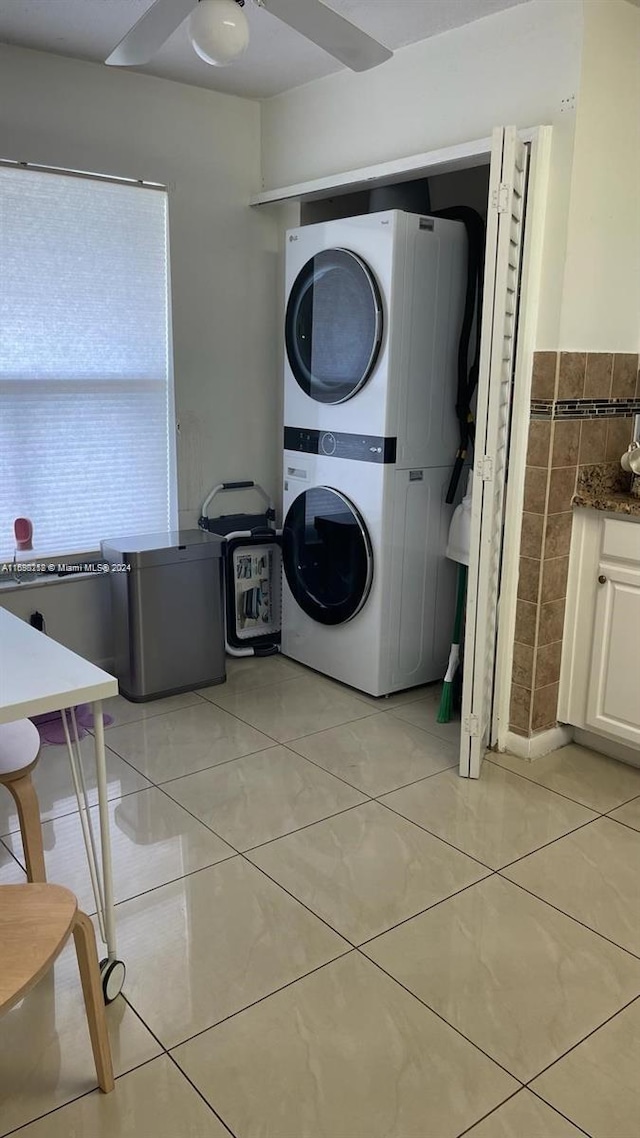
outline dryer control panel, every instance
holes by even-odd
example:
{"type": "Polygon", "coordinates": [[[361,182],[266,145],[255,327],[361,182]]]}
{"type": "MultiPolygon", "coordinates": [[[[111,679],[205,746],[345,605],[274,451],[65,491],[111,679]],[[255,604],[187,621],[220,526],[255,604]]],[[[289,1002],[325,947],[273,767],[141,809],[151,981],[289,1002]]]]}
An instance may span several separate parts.
{"type": "Polygon", "coordinates": [[[284,449],[286,450],[351,460],[390,464],[396,462],[397,439],[393,437],[370,436],[341,432],[320,431],[308,428],[284,427],[284,449]]]}

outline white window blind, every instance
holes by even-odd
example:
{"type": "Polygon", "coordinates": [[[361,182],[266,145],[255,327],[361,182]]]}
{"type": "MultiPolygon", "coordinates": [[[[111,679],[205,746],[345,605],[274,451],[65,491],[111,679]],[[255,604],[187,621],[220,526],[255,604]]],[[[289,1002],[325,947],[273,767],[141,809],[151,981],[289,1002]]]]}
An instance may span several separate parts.
{"type": "Polygon", "coordinates": [[[13,167],[0,168],[0,559],[13,555],[13,519],[21,515],[30,518],[34,527],[34,556],[97,550],[101,539],[164,530],[175,525],[176,508],[169,287],[167,194],[162,190],[13,167]]]}

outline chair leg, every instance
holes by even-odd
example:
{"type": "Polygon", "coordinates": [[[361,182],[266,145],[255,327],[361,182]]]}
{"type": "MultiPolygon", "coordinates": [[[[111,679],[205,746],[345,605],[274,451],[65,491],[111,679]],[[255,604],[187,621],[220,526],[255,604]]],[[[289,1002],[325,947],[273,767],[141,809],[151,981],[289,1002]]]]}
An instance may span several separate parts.
{"type": "Polygon", "coordinates": [[[111,1053],[106,1020],[104,1000],[99,972],[95,934],[92,923],[85,913],[77,911],[73,932],[95,1065],[100,1089],[106,1094],[114,1089],[114,1080],[111,1053]]]}
{"type": "Polygon", "coordinates": [[[4,784],[13,796],[17,808],[29,882],[46,882],[46,876],[39,801],[30,773],[4,784]]]}

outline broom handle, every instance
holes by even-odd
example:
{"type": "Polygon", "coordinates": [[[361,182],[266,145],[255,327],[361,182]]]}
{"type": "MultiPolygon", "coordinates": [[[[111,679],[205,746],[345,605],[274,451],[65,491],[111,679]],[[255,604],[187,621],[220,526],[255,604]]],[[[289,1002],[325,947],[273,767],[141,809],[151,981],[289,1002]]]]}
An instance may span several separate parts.
{"type": "Polygon", "coordinates": [[[458,645],[461,643],[461,634],[464,615],[467,577],[467,566],[460,563],[458,569],[457,594],[454,627],[454,635],[453,642],[458,645]]]}

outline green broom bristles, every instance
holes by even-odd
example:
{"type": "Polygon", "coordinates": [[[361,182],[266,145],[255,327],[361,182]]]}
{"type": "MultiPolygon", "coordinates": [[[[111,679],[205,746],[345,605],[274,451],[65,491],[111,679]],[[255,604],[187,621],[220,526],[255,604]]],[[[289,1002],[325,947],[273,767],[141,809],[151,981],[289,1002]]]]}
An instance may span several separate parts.
{"type": "Polygon", "coordinates": [[[453,707],[453,684],[445,682],[443,686],[439,708],[437,716],[437,722],[441,724],[448,723],[451,718],[453,707]]]}

